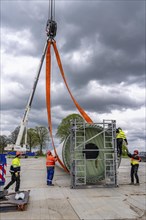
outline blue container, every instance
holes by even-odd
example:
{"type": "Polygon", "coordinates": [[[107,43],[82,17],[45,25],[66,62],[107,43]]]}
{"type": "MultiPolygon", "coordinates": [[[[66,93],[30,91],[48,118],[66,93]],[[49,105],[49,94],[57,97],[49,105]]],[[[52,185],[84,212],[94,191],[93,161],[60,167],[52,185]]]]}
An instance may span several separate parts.
{"type": "Polygon", "coordinates": [[[5,183],[6,170],[7,162],[6,158],[6,154],[0,154],[0,186],[3,186],[5,183]]]}
{"type": "Polygon", "coordinates": [[[11,151],[13,152],[8,152],[7,155],[17,156],[16,155],[16,151],[11,151]]]}
{"type": "MultiPolygon", "coordinates": [[[[24,154],[27,156],[35,156],[35,152],[32,152],[28,151],[24,154]]],[[[13,152],[8,152],[7,155],[14,156],[16,156],[16,151],[11,151],[13,152]]]]}
{"type": "Polygon", "coordinates": [[[26,155],[29,156],[35,156],[35,153],[33,152],[26,152],[26,155]]]}

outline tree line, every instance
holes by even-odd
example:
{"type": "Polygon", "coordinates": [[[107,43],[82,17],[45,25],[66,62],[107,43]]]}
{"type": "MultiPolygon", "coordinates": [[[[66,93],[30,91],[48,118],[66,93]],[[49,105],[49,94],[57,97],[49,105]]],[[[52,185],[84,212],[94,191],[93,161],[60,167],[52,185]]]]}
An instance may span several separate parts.
{"type": "MultiPolygon", "coordinates": [[[[47,141],[49,141],[49,133],[47,128],[43,126],[37,126],[34,128],[29,128],[27,131],[27,144],[31,153],[32,149],[32,148],[39,147],[39,152],[41,156],[43,148],[44,147],[45,147],[47,141]]],[[[14,131],[12,131],[10,135],[6,136],[7,135],[0,135],[0,153],[3,153],[5,148],[7,145],[8,144],[15,144],[16,142],[20,127],[16,127],[14,131]]],[[[21,145],[22,147],[25,142],[25,133],[22,138],[21,145]]]]}
{"type": "MultiPolygon", "coordinates": [[[[42,151],[45,147],[47,143],[50,139],[48,128],[47,128],[43,126],[36,126],[35,128],[31,128],[27,129],[27,142],[29,149],[30,153],[31,152],[33,148],[39,147],[39,154],[42,155],[42,151]]],[[[70,132],[71,121],[75,119],[79,122],[79,121],[83,121],[83,118],[78,114],[74,114],[76,113],[69,115],[62,120],[57,129],[56,136],[56,137],[60,139],[60,142],[63,142],[70,132]]],[[[20,127],[21,126],[17,127],[16,127],[14,131],[12,131],[10,135],[6,136],[7,135],[0,135],[0,153],[3,153],[5,148],[7,145],[8,144],[15,144],[16,142],[20,127]]],[[[21,142],[22,147],[25,142],[25,131],[21,142]]]]}

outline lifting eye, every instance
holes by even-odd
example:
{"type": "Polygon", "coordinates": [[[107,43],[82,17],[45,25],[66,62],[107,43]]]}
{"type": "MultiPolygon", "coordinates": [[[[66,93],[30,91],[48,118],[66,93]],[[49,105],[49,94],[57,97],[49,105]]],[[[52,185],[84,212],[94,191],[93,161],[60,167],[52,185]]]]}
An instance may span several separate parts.
{"type": "Polygon", "coordinates": [[[83,150],[83,154],[87,155],[86,156],[86,159],[97,159],[97,158],[99,154],[99,149],[96,145],[92,143],[89,143],[85,145],[85,149],[83,150]]]}

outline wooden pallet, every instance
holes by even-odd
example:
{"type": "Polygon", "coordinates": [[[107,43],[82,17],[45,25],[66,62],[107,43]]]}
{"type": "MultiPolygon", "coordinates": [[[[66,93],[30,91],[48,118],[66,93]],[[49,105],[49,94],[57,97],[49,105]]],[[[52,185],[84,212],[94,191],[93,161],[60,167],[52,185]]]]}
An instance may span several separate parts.
{"type": "Polygon", "coordinates": [[[1,199],[0,200],[0,211],[3,212],[14,211],[19,210],[17,211],[22,211],[26,210],[27,205],[29,200],[29,196],[30,190],[26,191],[20,191],[22,192],[26,195],[25,196],[23,200],[16,200],[15,197],[16,193],[10,193],[6,195],[6,196],[1,199]]]}

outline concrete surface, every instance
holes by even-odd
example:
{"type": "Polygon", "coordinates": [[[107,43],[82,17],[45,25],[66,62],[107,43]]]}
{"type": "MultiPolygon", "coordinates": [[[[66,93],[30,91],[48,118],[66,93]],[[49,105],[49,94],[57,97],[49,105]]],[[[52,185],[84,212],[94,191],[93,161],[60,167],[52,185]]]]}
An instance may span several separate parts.
{"type": "MultiPolygon", "coordinates": [[[[117,219],[129,219],[133,220],[138,219],[146,219],[146,163],[142,162],[139,168],[140,186],[132,186],[128,185],[130,181],[130,166],[129,159],[122,159],[122,163],[119,169],[118,179],[119,187],[115,188],[102,188],[76,189],[70,189],[70,176],[64,172],[64,171],[57,167],[55,171],[54,182],[55,186],[50,187],[46,185],[46,179],[45,158],[29,158],[25,159],[21,159],[22,170],[21,175],[21,190],[30,190],[30,197],[28,206],[26,211],[6,212],[0,214],[0,219],[3,220],[14,220],[12,219],[21,220],[25,219],[32,220],[50,220],[54,219],[59,220],[67,219],[72,220],[80,219],[85,220],[99,220],[104,219],[108,220],[117,219]]],[[[7,171],[7,179],[6,184],[10,179],[10,174],[8,171],[10,166],[8,166],[7,171]]],[[[9,188],[9,192],[14,191],[14,185],[9,188]]],[[[12,159],[8,159],[8,165],[10,164],[12,159]]]]}

